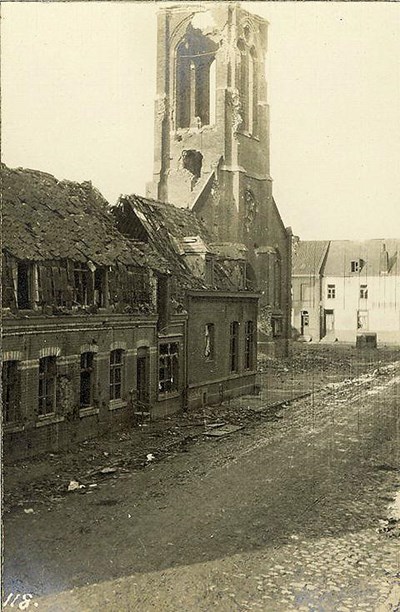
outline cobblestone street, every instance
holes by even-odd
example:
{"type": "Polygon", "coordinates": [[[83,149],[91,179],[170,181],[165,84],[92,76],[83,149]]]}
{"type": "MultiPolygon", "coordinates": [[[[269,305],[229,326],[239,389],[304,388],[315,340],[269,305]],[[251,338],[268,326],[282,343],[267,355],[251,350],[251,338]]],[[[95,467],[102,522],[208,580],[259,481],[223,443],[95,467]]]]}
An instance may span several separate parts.
{"type": "Polygon", "coordinates": [[[276,419],[262,419],[218,440],[200,435],[184,452],[178,451],[159,463],[150,463],[143,471],[119,470],[91,489],[74,492],[52,504],[32,506],[33,512],[11,511],[6,520],[5,592],[30,592],[41,610],[82,612],[100,609],[128,611],[229,610],[292,610],[346,612],[376,610],[384,612],[398,610],[400,566],[398,508],[392,507],[399,489],[399,447],[400,368],[398,364],[347,381],[331,383],[328,388],[282,408],[276,419]]]}

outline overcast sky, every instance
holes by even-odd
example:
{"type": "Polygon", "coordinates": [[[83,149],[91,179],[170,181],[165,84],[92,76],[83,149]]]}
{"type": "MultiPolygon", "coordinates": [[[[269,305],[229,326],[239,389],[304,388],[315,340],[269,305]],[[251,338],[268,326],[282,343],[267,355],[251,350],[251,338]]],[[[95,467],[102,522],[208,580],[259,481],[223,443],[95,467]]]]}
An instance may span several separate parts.
{"type": "MultiPolygon", "coordinates": [[[[274,194],[285,223],[304,239],[400,237],[400,4],[385,2],[242,2],[247,9],[268,19],[270,23],[267,71],[269,98],[271,109],[271,171],[274,182],[274,194]]],[[[112,204],[120,193],[145,193],[145,184],[152,176],[153,140],[153,102],[155,90],[156,48],[156,3],[112,2],[8,2],[2,4],[2,160],[11,167],[22,166],[43,170],[62,178],[92,181],[112,204]]]]}

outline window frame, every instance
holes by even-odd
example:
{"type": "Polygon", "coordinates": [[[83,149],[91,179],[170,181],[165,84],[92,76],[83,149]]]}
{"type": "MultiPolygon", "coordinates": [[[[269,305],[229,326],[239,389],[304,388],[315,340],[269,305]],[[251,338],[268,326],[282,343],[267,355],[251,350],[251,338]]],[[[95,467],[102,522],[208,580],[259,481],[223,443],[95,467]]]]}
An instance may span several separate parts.
{"type": "Polygon", "coordinates": [[[230,324],[230,332],[229,339],[230,337],[229,350],[229,368],[231,374],[239,372],[239,321],[232,321],[230,324]]]}
{"type": "Polygon", "coordinates": [[[111,402],[116,401],[120,401],[123,399],[124,387],[124,364],[125,362],[124,357],[125,351],[121,348],[116,348],[110,352],[109,365],[109,399],[111,402]]]}
{"type": "Polygon", "coordinates": [[[327,284],[327,299],[336,299],[336,285],[334,284],[327,284]]]}
{"type": "Polygon", "coordinates": [[[160,395],[166,395],[179,392],[180,374],[180,344],[176,341],[172,341],[170,342],[162,342],[159,346],[158,369],[158,390],[160,395]],[[167,347],[166,349],[162,347],[167,347]]]}
{"type": "Polygon", "coordinates": [[[254,370],[254,320],[247,320],[245,323],[245,339],[244,362],[244,370],[254,370]]]}
{"type": "Polygon", "coordinates": [[[359,298],[363,300],[368,299],[368,284],[362,284],[361,286],[360,284],[359,298]]]}
{"type": "Polygon", "coordinates": [[[215,323],[207,323],[204,328],[204,338],[205,342],[204,351],[204,356],[207,361],[215,361],[215,323]]]}
{"type": "Polygon", "coordinates": [[[79,405],[80,409],[92,407],[94,398],[94,383],[95,361],[95,357],[96,353],[92,351],[85,351],[80,354],[80,390],[79,405]],[[83,384],[82,375],[84,374],[88,374],[89,385],[89,403],[82,403],[82,382],[83,384]],[[82,363],[85,357],[87,363],[82,363]]]}
{"type": "Polygon", "coordinates": [[[39,359],[38,386],[38,417],[43,419],[51,416],[56,413],[57,385],[57,356],[53,355],[49,355],[39,359]],[[46,409],[49,404],[50,406],[50,410],[46,409]]]}

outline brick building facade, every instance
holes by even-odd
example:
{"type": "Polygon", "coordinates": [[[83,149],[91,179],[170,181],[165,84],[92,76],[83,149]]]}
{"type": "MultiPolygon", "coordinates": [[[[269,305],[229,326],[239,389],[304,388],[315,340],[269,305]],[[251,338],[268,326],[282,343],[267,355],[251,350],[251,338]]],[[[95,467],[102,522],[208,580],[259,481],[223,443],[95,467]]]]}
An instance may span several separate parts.
{"type": "Polygon", "coordinates": [[[116,209],[116,218],[102,196],[91,184],[60,181],[46,173],[21,169],[11,170],[3,166],[3,261],[2,274],[3,356],[2,381],[4,448],[6,459],[15,459],[70,446],[74,442],[112,430],[133,426],[146,415],[153,418],[254,391],[256,371],[256,336],[258,295],[246,289],[243,262],[236,259],[226,263],[208,247],[206,232],[192,212],[175,210],[175,217],[162,205],[131,196],[126,210],[116,209]],[[130,238],[116,228],[122,213],[126,216],[122,225],[129,230],[129,220],[134,219],[130,238]]]}

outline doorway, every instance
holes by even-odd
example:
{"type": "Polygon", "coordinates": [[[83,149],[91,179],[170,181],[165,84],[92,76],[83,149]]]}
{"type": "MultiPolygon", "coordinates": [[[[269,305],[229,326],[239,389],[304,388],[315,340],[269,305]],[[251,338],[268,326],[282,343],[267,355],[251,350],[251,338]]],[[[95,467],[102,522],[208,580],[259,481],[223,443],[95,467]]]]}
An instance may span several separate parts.
{"type": "Polygon", "coordinates": [[[324,324],[325,336],[329,336],[334,334],[335,327],[334,320],[334,311],[332,310],[325,310],[324,313],[324,324]]]}
{"type": "Polygon", "coordinates": [[[146,406],[148,406],[149,400],[149,356],[147,348],[139,348],[137,356],[137,369],[136,398],[139,404],[146,406]]]}
{"type": "Polygon", "coordinates": [[[309,315],[308,311],[302,311],[301,314],[301,336],[308,335],[309,325],[309,315]]]}

